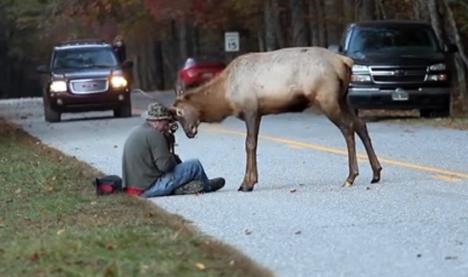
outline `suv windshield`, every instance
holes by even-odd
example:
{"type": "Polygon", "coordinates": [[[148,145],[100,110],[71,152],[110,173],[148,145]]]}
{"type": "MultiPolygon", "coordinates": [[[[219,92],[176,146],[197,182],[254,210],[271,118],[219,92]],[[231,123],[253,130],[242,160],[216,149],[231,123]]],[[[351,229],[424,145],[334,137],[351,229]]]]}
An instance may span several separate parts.
{"type": "Polygon", "coordinates": [[[78,48],[58,50],[55,53],[53,62],[52,67],[55,69],[78,69],[98,67],[115,67],[118,63],[115,55],[111,48],[103,47],[97,47],[95,48],[88,47],[84,48],[78,48]]]}
{"type": "Polygon", "coordinates": [[[402,25],[400,26],[387,26],[359,27],[353,32],[348,49],[349,53],[360,53],[385,52],[391,54],[416,54],[420,53],[429,54],[440,51],[433,31],[429,28],[422,28],[418,26],[402,25]]]}

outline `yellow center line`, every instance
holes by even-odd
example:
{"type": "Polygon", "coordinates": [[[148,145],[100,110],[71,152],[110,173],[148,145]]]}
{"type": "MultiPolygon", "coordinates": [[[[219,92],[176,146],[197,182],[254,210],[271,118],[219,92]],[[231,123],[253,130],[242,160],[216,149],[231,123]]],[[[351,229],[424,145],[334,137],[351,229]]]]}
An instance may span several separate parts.
{"type": "Polygon", "coordinates": [[[458,182],[462,180],[460,179],[452,176],[440,175],[434,175],[433,178],[434,178],[445,181],[450,182],[458,182]]]}
{"type": "MultiPolygon", "coordinates": [[[[378,159],[383,163],[399,166],[401,167],[413,169],[418,171],[429,172],[433,174],[439,175],[439,180],[442,174],[445,180],[456,178],[464,179],[468,179],[468,173],[458,172],[434,167],[430,166],[420,165],[409,162],[395,160],[391,159],[383,158],[378,159]]],[[[299,148],[305,148],[312,149],[318,151],[335,154],[347,156],[348,154],[346,150],[325,146],[310,143],[306,143],[292,140],[284,138],[266,135],[259,135],[259,138],[268,140],[289,145],[290,147],[299,148]]],[[[247,134],[244,132],[227,129],[217,126],[207,126],[209,130],[221,133],[242,136],[247,134]]],[[[367,155],[361,154],[357,154],[358,160],[367,160],[367,155]]]]}

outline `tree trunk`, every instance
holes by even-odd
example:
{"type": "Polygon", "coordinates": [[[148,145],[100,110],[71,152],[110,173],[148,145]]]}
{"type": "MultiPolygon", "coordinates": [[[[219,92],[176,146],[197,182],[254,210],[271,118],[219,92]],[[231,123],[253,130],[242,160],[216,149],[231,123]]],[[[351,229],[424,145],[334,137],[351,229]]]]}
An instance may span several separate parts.
{"type": "Polygon", "coordinates": [[[273,20],[274,24],[274,28],[277,44],[279,48],[283,48],[287,46],[283,27],[286,24],[282,24],[282,16],[279,2],[280,3],[282,1],[276,0],[271,0],[272,2],[273,20]]]}
{"type": "Polygon", "coordinates": [[[307,36],[305,21],[304,14],[304,4],[302,0],[290,0],[291,20],[292,33],[291,42],[291,46],[306,46],[308,41],[307,36]]]}
{"type": "Polygon", "coordinates": [[[425,21],[429,20],[428,11],[426,3],[427,0],[414,0],[412,4],[414,18],[417,20],[420,20],[425,21]]]}
{"type": "Polygon", "coordinates": [[[264,23],[265,29],[265,45],[266,51],[271,51],[275,49],[276,49],[275,28],[274,18],[275,16],[273,13],[272,3],[270,0],[266,0],[264,3],[264,13],[265,25],[264,23]]]}
{"type": "Polygon", "coordinates": [[[386,20],[388,17],[387,12],[385,7],[385,3],[384,5],[383,0],[376,0],[376,9],[375,16],[376,14],[376,19],[381,19],[386,20]]]}
{"type": "Polygon", "coordinates": [[[450,32],[452,35],[454,39],[459,51],[458,52],[464,63],[466,68],[468,68],[468,59],[466,55],[465,56],[464,48],[456,22],[452,11],[447,1],[448,0],[443,0],[443,1],[447,15],[447,19],[449,24],[450,32]]]}
{"type": "Polygon", "coordinates": [[[155,67],[156,69],[155,71],[156,73],[154,77],[155,83],[156,88],[161,90],[165,88],[166,84],[164,78],[164,66],[163,61],[162,44],[160,41],[156,41],[154,44],[155,67]]]}
{"type": "Polygon", "coordinates": [[[340,40],[344,27],[343,17],[344,13],[343,6],[341,0],[334,0],[332,1],[325,1],[324,9],[326,12],[325,14],[327,15],[325,19],[326,20],[327,36],[327,40],[325,46],[329,44],[338,44],[340,40]]]}
{"type": "Polygon", "coordinates": [[[318,36],[317,45],[320,46],[326,46],[328,42],[327,29],[326,22],[324,17],[325,11],[324,1],[322,0],[314,0],[314,6],[313,8],[314,14],[317,24],[315,25],[317,29],[316,30],[318,36]]]}
{"type": "Polygon", "coordinates": [[[373,20],[375,17],[375,4],[374,0],[362,0],[361,14],[360,19],[363,20],[373,20]]]}
{"type": "Polygon", "coordinates": [[[354,12],[355,6],[355,0],[342,0],[343,12],[343,14],[345,22],[346,23],[354,22],[355,20],[354,12]]]}
{"type": "Polygon", "coordinates": [[[458,87],[458,93],[453,96],[457,98],[456,104],[462,105],[457,109],[463,109],[464,100],[467,93],[467,82],[466,78],[468,65],[468,60],[464,52],[464,48],[460,36],[453,13],[447,1],[443,0],[444,5],[447,16],[446,18],[448,21],[448,27],[454,39],[458,49],[458,53],[454,55],[456,71],[457,71],[458,87]]]}
{"type": "Polygon", "coordinates": [[[312,46],[316,46],[320,45],[319,40],[319,33],[318,20],[316,12],[315,1],[313,2],[307,1],[306,4],[307,12],[308,16],[310,43],[312,46]]]}
{"type": "Polygon", "coordinates": [[[427,5],[429,12],[431,23],[432,26],[435,32],[437,37],[440,42],[445,41],[446,36],[442,26],[441,19],[440,15],[438,11],[438,5],[437,0],[427,0],[427,5]]]}

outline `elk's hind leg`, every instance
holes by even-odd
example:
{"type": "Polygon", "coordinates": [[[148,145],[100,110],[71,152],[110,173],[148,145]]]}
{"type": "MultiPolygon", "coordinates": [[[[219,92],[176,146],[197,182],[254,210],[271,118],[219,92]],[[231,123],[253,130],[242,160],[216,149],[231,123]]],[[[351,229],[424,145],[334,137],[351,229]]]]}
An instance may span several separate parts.
{"type": "Polygon", "coordinates": [[[325,109],[324,111],[327,116],[339,129],[343,135],[345,139],[347,146],[348,156],[349,174],[343,186],[348,187],[352,186],[356,177],[357,177],[359,173],[356,152],[354,132],[354,124],[350,117],[346,116],[341,110],[336,110],[332,113],[328,113],[325,109]]]}
{"type": "Polygon", "coordinates": [[[370,183],[376,183],[380,181],[382,167],[373,148],[366,124],[363,120],[357,117],[357,115],[351,114],[354,118],[354,124],[356,132],[363,143],[365,147],[370,164],[373,171],[373,177],[370,183]]]}

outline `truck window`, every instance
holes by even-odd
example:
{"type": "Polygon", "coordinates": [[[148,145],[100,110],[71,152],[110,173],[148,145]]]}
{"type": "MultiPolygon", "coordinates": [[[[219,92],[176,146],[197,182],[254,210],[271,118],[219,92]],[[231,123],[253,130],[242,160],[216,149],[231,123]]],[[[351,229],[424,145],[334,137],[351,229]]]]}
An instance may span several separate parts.
{"type": "Polygon", "coordinates": [[[60,69],[77,69],[81,68],[104,67],[113,67],[117,65],[117,60],[111,48],[82,48],[78,49],[72,49],[60,50],[55,53],[53,64],[53,68],[60,69]]]}
{"type": "Polygon", "coordinates": [[[383,26],[361,27],[356,28],[353,32],[348,49],[348,53],[369,53],[374,52],[405,53],[409,54],[414,53],[424,53],[428,54],[440,51],[439,50],[438,44],[432,29],[415,25],[417,26],[383,26]]]}

